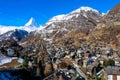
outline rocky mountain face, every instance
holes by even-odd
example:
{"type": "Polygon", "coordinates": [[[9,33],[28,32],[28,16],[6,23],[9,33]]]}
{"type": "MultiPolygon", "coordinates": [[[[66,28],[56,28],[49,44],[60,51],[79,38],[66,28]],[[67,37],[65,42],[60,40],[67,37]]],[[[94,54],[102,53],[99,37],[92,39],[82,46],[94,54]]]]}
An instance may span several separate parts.
{"type": "MultiPolygon", "coordinates": [[[[109,13],[105,15],[100,18],[99,19],[97,24],[96,22],[96,24],[92,29],[88,27],[88,30],[86,29],[83,30],[81,27],[80,29],[76,28],[74,29],[78,29],[73,31],[72,31],[68,33],[64,36],[60,38],[59,38],[55,41],[54,39],[55,43],[56,43],[60,45],[72,45],[76,47],[80,47],[78,46],[82,43],[80,42],[87,41],[88,41],[94,44],[94,43],[99,42],[106,43],[110,45],[111,47],[115,48],[119,48],[120,46],[120,3],[117,5],[108,12],[109,13]],[[89,33],[85,34],[83,33],[86,33],[86,31],[89,33]],[[91,32],[88,31],[91,30],[91,32]]],[[[87,27],[85,26],[85,24],[83,28],[87,27]]],[[[83,23],[86,21],[82,21],[83,23]]],[[[97,20],[96,18],[95,20],[97,20]]]]}
{"type": "Polygon", "coordinates": [[[112,10],[110,10],[106,17],[106,19],[117,21],[120,21],[120,3],[119,3],[114,7],[113,6],[112,10]]]}
{"type": "Polygon", "coordinates": [[[100,13],[96,10],[89,7],[82,7],[78,9],[67,14],[63,15],[59,15],[52,18],[46,23],[46,29],[53,28],[53,29],[56,28],[61,28],[61,26],[64,26],[64,28],[68,29],[72,28],[73,29],[77,27],[78,28],[83,27],[81,26],[85,26],[89,27],[90,25],[89,24],[93,25],[91,26],[96,25],[97,21],[98,23],[101,16],[100,13]],[[68,24],[69,22],[69,26],[68,24]]]}
{"type": "Polygon", "coordinates": [[[28,32],[24,30],[14,29],[16,30],[12,30],[5,33],[1,35],[0,34],[0,39],[1,41],[6,40],[13,39],[11,40],[19,41],[27,36],[28,36],[28,32]]]}
{"type": "Polygon", "coordinates": [[[63,33],[66,32],[70,31],[74,31],[80,29],[81,31],[87,33],[85,32],[90,32],[90,30],[91,30],[96,26],[99,21],[101,17],[101,14],[96,10],[89,7],[82,7],[78,9],[69,13],[70,14],[63,15],[59,15],[52,18],[46,23],[46,28],[45,28],[47,31],[53,33],[51,32],[56,33],[64,31],[63,32],[63,33]]]}
{"type": "MultiPolygon", "coordinates": [[[[119,15],[120,17],[120,2],[118,5],[111,9],[108,13],[108,14],[105,15],[100,18],[99,17],[99,21],[100,22],[96,23],[95,27],[91,30],[90,28],[89,27],[87,31],[87,29],[84,29],[82,33],[81,29],[82,31],[82,28],[77,30],[72,31],[68,33],[64,36],[60,38],[59,37],[56,41],[54,40],[56,44],[62,45],[66,46],[64,45],[72,45],[76,47],[80,47],[78,46],[82,43],[80,42],[87,41],[88,41],[94,44],[94,43],[99,42],[105,43],[110,45],[111,47],[115,48],[119,48],[120,46],[120,23],[119,19],[120,21],[119,15]],[[83,33],[86,33],[86,31],[89,33],[85,34],[83,33]],[[88,31],[90,30],[92,31],[90,32],[88,31]]],[[[83,22],[84,24],[84,21],[83,22]]]]}

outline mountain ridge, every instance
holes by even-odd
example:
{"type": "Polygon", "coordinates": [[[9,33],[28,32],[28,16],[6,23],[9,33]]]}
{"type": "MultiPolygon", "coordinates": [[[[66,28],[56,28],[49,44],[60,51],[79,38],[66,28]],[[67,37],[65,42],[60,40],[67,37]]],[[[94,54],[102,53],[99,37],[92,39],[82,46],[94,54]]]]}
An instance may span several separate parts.
{"type": "Polygon", "coordinates": [[[28,32],[31,32],[41,27],[43,27],[37,23],[36,23],[34,18],[30,18],[30,20],[23,26],[10,26],[0,25],[0,35],[12,30],[18,29],[25,30],[28,32]],[[28,23],[29,23],[29,24],[28,25],[28,23]]]}

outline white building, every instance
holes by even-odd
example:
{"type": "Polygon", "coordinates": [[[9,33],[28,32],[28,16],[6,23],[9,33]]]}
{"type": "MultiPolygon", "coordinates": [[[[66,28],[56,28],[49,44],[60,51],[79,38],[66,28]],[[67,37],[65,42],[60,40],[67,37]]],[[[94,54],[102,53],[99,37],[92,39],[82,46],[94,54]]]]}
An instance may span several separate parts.
{"type": "Polygon", "coordinates": [[[106,71],[105,77],[106,75],[106,80],[120,80],[120,67],[115,66],[113,67],[107,66],[109,67],[105,68],[105,73],[106,71]]]}
{"type": "Polygon", "coordinates": [[[15,53],[13,49],[8,49],[7,52],[8,56],[13,56],[15,53]]]}

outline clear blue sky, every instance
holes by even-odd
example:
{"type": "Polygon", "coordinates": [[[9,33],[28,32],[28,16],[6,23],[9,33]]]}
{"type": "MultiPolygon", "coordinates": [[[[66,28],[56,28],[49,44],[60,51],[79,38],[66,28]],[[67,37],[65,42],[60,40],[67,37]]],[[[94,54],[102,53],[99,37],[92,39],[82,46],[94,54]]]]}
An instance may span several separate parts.
{"type": "Polygon", "coordinates": [[[0,25],[17,25],[15,26],[23,25],[28,21],[30,17],[34,17],[35,19],[38,23],[43,25],[46,22],[52,17],[60,14],[66,14],[82,6],[88,6],[96,9],[100,11],[100,12],[104,12],[105,13],[109,10],[114,6],[120,2],[119,0],[0,0],[0,25]]]}

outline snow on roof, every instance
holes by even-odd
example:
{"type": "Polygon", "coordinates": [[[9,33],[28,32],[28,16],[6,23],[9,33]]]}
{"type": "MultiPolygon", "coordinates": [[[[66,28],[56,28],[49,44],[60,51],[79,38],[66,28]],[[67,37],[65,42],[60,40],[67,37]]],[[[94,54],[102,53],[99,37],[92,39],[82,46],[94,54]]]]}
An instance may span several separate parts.
{"type": "Polygon", "coordinates": [[[8,57],[5,58],[1,60],[0,61],[0,65],[2,65],[6,63],[8,63],[12,61],[12,58],[8,57]]]}

